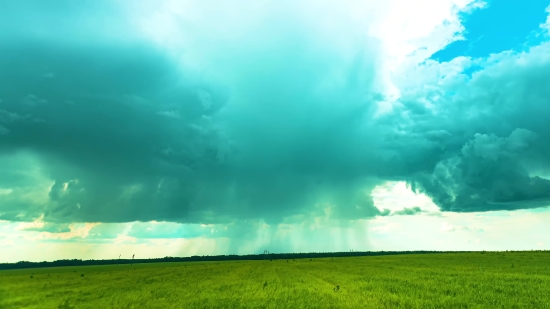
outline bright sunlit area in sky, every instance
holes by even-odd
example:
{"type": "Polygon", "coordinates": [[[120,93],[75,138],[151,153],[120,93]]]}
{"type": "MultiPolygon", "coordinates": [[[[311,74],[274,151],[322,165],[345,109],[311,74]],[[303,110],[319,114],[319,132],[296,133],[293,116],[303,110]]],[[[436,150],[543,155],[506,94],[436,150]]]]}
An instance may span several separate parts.
{"type": "Polygon", "coordinates": [[[262,0],[218,1],[179,0],[51,1],[19,0],[3,3],[0,15],[0,250],[0,262],[76,259],[150,258],[176,256],[303,252],[443,250],[550,250],[550,23],[550,1],[497,0],[277,1],[262,0]]]}

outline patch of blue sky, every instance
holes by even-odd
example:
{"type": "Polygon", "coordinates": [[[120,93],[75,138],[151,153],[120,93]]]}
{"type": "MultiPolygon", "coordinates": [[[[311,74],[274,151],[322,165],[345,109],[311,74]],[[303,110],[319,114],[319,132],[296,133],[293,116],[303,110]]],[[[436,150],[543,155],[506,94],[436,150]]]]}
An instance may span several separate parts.
{"type": "Polygon", "coordinates": [[[467,67],[463,70],[463,74],[470,76],[475,72],[479,71],[483,69],[483,66],[477,64],[473,64],[468,67],[467,67]]]}
{"type": "MultiPolygon", "coordinates": [[[[531,46],[540,44],[544,37],[535,33],[540,32],[540,25],[544,23],[548,15],[547,9],[550,5],[550,0],[488,0],[486,7],[474,11],[468,14],[462,14],[461,19],[465,30],[463,34],[464,40],[455,41],[431,56],[431,59],[441,62],[447,62],[459,56],[465,56],[475,58],[485,58],[492,54],[498,53],[509,50],[523,50],[527,44],[531,46]]],[[[472,67],[467,70],[469,75],[478,69],[472,67]]]]}

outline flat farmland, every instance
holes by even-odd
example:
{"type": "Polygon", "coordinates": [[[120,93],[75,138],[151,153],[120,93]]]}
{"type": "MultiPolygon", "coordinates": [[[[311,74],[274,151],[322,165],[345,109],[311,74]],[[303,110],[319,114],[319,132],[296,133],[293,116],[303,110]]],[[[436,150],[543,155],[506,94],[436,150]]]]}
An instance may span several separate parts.
{"type": "Polygon", "coordinates": [[[480,252],[466,253],[424,254],[282,260],[167,263],[23,269],[0,271],[0,308],[550,308],[550,252],[480,252]]]}

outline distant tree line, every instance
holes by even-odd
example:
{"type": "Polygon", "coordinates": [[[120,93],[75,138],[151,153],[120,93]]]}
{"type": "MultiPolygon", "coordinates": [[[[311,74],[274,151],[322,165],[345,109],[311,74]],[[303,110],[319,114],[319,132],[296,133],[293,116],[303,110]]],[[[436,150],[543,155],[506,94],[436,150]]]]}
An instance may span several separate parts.
{"type": "MultiPolygon", "coordinates": [[[[391,255],[414,254],[468,253],[472,253],[474,251],[381,251],[373,252],[369,251],[331,252],[324,252],[320,253],[316,252],[306,253],[269,253],[266,251],[262,254],[240,255],[194,256],[188,257],[170,257],[146,259],[120,259],[98,260],[84,260],[76,259],[36,262],[22,261],[14,263],[0,263],[0,270],[30,268],[50,267],[73,266],[104,265],[122,264],[145,263],[178,262],[218,261],[260,260],[282,260],[312,258],[343,257],[374,256],[391,255]]],[[[486,253],[484,251],[479,253],[486,253]]]]}

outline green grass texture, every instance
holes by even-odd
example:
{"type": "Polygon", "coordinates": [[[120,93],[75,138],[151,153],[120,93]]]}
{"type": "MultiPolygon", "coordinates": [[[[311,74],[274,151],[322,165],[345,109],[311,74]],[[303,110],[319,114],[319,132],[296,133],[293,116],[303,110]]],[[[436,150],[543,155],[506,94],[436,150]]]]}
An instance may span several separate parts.
{"type": "Polygon", "coordinates": [[[550,308],[550,252],[526,252],[448,253],[443,254],[352,257],[284,260],[197,262],[41,268],[0,271],[0,308],[209,308],[485,308],[550,308]]]}

